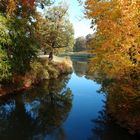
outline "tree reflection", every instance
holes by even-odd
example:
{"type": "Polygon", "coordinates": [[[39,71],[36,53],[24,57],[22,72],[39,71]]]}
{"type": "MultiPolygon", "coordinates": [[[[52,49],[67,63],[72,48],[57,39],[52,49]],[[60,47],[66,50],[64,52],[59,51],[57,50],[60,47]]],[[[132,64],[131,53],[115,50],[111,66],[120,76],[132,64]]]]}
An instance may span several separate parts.
{"type": "Polygon", "coordinates": [[[99,115],[98,115],[97,119],[92,120],[92,122],[94,126],[93,130],[92,128],[93,135],[87,140],[134,140],[138,139],[138,136],[133,136],[129,134],[128,134],[126,130],[121,128],[120,127],[119,125],[114,123],[112,119],[107,115],[106,104],[106,102],[103,103],[105,104],[102,111],[99,111],[99,115]]]}
{"type": "Polygon", "coordinates": [[[140,85],[140,68],[138,67],[133,66],[133,67],[122,68],[122,70],[117,72],[116,74],[116,70],[114,73],[110,72],[105,73],[104,69],[97,70],[99,71],[94,71],[94,74],[91,76],[93,76],[95,81],[96,81],[102,85],[100,92],[103,92],[107,94],[107,107],[106,105],[107,113],[108,114],[121,126],[128,129],[131,134],[138,133],[140,133],[140,85]]]}
{"type": "Polygon", "coordinates": [[[23,140],[30,139],[43,139],[46,137],[53,137],[54,139],[61,140],[65,139],[65,133],[63,130],[62,126],[61,126],[67,117],[72,105],[72,94],[70,89],[66,87],[66,83],[68,82],[69,77],[62,77],[58,79],[50,81],[46,81],[40,84],[34,88],[21,95],[19,95],[15,97],[9,97],[8,101],[7,102],[6,97],[0,100],[0,139],[4,140],[7,139],[19,139],[23,140]]]}
{"type": "Polygon", "coordinates": [[[85,75],[87,70],[88,62],[82,61],[73,61],[73,66],[74,72],[75,72],[77,76],[81,77],[85,75]]]}

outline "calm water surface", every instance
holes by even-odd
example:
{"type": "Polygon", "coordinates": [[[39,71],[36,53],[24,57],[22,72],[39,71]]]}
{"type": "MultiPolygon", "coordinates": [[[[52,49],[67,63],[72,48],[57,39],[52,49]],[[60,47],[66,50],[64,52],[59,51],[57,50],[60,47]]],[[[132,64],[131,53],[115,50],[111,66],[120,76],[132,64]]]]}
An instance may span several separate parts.
{"type": "Polygon", "coordinates": [[[102,87],[86,75],[87,62],[79,61],[74,60],[73,63],[74,71],[71,75],[62,77],[56,80],[49,81],[45,81],[41,83],[32,89],[21,94],[10,96],[5,97],[0,99],[0,140],[135,140],[139,138],[137,138],[128,134],[127,131],[119,127],[109,120],[106,114],[106,95],[98,92],[100,89],[102,87]]]}

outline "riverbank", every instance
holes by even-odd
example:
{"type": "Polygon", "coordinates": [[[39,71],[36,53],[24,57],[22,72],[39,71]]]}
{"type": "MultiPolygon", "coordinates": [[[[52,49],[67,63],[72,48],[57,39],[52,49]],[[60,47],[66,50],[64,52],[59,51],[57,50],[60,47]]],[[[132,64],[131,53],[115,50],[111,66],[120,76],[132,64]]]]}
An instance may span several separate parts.
{"type": "Polygon", "coordinates": [[[0,96],[3,96],[9,94],[17,93],[20,91],[26,90],[30,88],[35,85],[44,80],[56,79],[60,76],[64,74],[68,74],[72,72],[72,62],[68,59],[64,58],[60,58],[55,56],[53,60],[51,61],[49,61],[47,56],[42,56],[38,58],[38,60],[32,63],[31,64],[31,70],[23,75],[16,75],[18,74],[13,75],[12,79],[10,83],[2,84],[0,84],[0,96]]]}
{"type": "Polygon", "coordinates": [[[60,56],[69,56],[75,58],[91,58],[95,56],[95,54],[85,51],[80,51],[82,52],[71,52],[65,53],[61,53],[60,56]]]}

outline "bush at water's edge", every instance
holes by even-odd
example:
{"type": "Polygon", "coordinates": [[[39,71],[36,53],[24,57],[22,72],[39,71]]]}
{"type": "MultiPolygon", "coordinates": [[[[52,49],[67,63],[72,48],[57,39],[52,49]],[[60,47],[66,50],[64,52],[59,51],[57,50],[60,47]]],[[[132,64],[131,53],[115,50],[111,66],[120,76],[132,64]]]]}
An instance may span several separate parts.
{"type": "Polygon", "coordinates": [[[57,62],[53,61],[49,61],[46,59],[40,59],[37,61],[35,61],[31,63],[31,70],[24,75],[18,75],[16,74],[14,75],[11,83],[1,85],[0,88],[0,96],[13,93],[17,91],[25,90],[32,87],[32,85],[36,84],[43,80],[55,79],[59,77],[60,75],[64,74],[68,74],[72,72],[72,65],[70,61],[66,59],[57,62]]]}

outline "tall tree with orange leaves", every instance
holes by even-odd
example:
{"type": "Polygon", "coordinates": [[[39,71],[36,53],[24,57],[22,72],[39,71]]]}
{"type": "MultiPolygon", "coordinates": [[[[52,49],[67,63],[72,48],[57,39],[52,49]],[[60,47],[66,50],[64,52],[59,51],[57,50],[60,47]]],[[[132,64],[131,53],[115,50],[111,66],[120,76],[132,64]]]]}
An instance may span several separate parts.
{"type": "Polygon", "coordinates": [[[110,116],[116,120],[119,125],[128,129],[131,134],[140,133],[140,107],[139,109],[140,101],[140,90],[139,86],[140,82],[140,0],[86,0],[86,14],[88,18],[92,20],[92,27],[96,28],[96,34],[95,38],[90,41],[89,46],[94,54],[96,54],[94,58],[90,62],[89,69],[88,73],[93,75],[95,80],[102,85],[101,92],[107,93],[107,97],[106,104],[107,112],[110,116]]]}
{"type": "Polygon", "coordinates": [[[136,66],[140,64],[140,1],[138,0],[114,0],[110,1],[106,0],[100,1],[102,0],[87,0],[86,3],[86,14],[88,18],[92,20],[92,26],[97,25],[97,29],[96,36],[90,43],[88,47],[93,48],[93,53],[95,53],[97,57],[93,58],[94,68],[91,63],[90,71],[94,71],[97,67],[97,69],[104,68],[106,72],[111,71],[114,73],[126,67],[136,66]]]}

